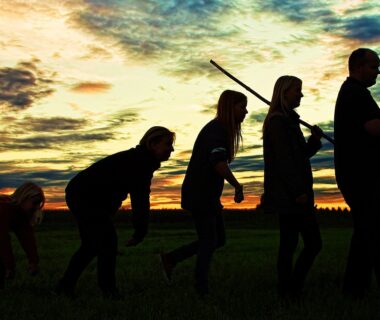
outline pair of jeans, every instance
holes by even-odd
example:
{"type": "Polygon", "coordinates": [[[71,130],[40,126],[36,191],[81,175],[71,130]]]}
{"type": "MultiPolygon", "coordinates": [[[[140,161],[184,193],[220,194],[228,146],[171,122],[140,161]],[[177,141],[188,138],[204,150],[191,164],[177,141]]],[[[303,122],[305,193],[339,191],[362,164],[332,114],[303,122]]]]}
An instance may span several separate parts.
{"type": "Polygon", "coordinates": [[[353,234],[351,240],[349,252],[344,276],[343,291],[348,294],[356,296],[362,296],[367,292],[370,287],[373,271],[375,272],[378,284],[380,284],[380,207],[378,203],[378,192],[371,191],[366,197],[362,197],[348,201],[350,206],[353,220],[353,234]]]}
{"type": "Polygon", "coordinates": [[[97,272],[98,284],[103,293],[111,293],[116,291],[116,279],[115,275],[117,248],[117,234],[110,216],[106,212],[102,215],[98,212],[91,216],[91,210],[82,208],[81,212],[73,211],[77,221],[81,243],[79,248],[72,257],[60,283],[61,288],[67,292],[73,292],[76,284],[81,274],[93,259],[97,256],[97,272]]]}
{"type": "Polygon", "coordinates": [[[316,218],[315,213],[310,210],[302,213],[287,213],[279,214],[280,235],[280,244],[277,263],[278,277],[278,288],[280,296],[292,293],[297,293],[301,291],[303,287],[305,279],[315,259],[322,247],[322,243],[318,224],[316,218]],[[304,246],[293,267],[293,257],[297,247],[299,239],[299,234],[303,238],[304,246]]]}
{"type": "Polygon", "coordinates": [[[212,257],[213,254],[216,249],[225,245],[225,230],[223,217],[221,211],[208,212],[198,211],[192,213],[197,233],[198,239],[186,245],[184,245],[168,253],[167,254],[168,260],[174,265],[197,254],[195,270],[195,276],[196,286],[199,291],[203,293],[208,293],[208,275],[212,257]]]}

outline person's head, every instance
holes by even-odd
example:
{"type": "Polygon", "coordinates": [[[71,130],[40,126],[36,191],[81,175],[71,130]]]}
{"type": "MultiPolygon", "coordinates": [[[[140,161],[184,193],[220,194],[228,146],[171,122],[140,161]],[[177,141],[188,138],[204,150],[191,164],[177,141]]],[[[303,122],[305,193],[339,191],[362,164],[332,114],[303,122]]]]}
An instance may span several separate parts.
{"type": "Polygon", "coordinates": [[[236,154],[239,147],[240,141],[242,140],[241,131],[241,123],[243,122],[246,115],[248,113],[247,108],[247,97],[243,94],[239,92],[230,90],[226,90],[220,95],[217,107],[217,113],[216,118],[224,125],[227,130],[230,140],[230,150],[229,161],[233,160],[236,154]]]}
{"type": "Polygon", "coordinates": [[[154,126],[149,129],[144,135],[140,141],[139,145],[144,147],[152,152],[157,160],[160,162],[168,160],[170,156],[172,151],[174,151],[173,144],[175,140],[175,133],[171,131],[164,127],[158,126],[154,126]]]}
{"type": "Polygon", "coordinates": [[[366,87],[370,87],[376,83],[376,79],[379,72],[380,61],[377,53],[370,49],[364,48],[360,48],[353,51],[350,56],[348,62],[349,73],[351,77],[363,83],[366,87]]]}
{"type": "Polygon", "coordinates": [[[42,218],[40,211],[43,207],[45,203],[45,196],[43,191],[40,187],[35,184],[31,182],[25,182],[15,190],[11,197],[11,202],[21,207],[24,212],[30,217],[33,224],[38,220],[42,218]]]}
{"type": "Polygon", "coordinates": [[[285,75],[278,78],[274,86],[272,98],[266,119],[265,119],[263,128],[265,129],[267,122],[272,113],[281,113],[287,115],[292,110],[298,107],[303,96],[302,89],[302,80],[294,76],[285,75]]]}

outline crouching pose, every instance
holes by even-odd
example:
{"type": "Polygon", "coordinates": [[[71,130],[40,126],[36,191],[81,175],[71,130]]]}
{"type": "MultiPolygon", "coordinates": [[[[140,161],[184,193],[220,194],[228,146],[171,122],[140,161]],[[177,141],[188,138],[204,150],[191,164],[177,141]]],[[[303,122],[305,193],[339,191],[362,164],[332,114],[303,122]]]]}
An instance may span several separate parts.
{"type": "Polygon", "coordinates": [[[29,273],[33,275],[38,274],[38,266],[39,260],[33,226],[37,223],[41,216],[40,210],[43,208],[45,201],[44,193],[40,187],[30,182],[26,182],[17,188],[12,195],[1,195],[0,198],[0,288],[4,288],[4,280],[13,278],[15,274],[15,261],[11,244],[10,232],[13,231],[16,235],[27,256],[29,263],[29,273]]]}
{"type": "Polygon", "coordinates": [[[75,217],[79,230],[81,245],[71,259],[65,273],[55,289],[56,293],[72,297],[74,293],[75,286],[81,274],[94,257],[97,257],[97,266],[98,284],[105,298],[119,298],[120,296],[117,289],[115,275],[117,248],[117,235],[111,219],[126,198],[130,194],[133,215],[132,220],[135,232],[126,245],[136,245],[142,242],[147,233],[150,204],[149,198],[151,181],[154,171],[160,167],[160,163],[169,159],[173,148],[175,133],[163,127],[156,126],[149,129],[145,134],[137,147],[111,155],[95,163],[79,173],[71,180],[66,188],[66,201],[69,208],[75,217]]]}
{"type": "Polygon", "coordinates": [[[235,188],[235,202],[240,203],[244,199],[242,186],[235,178],[228,165],[234,158],[237,152],[241,138],[241,125],[247,113],[247,97],[239,92],[227,90],[221,94],[218,104],[216,117],[203,127],[196,140],[182,187],[182,207],[192,213],[198,237],[196,241],[165,254],[161,254],[161,259],[166,277],[170,280],[174,266],[178,263],[196,254],[197,258],[195,269],[195,279],[196,289],[201,296],[209,293],[208,278],[208,272],[212,256],[215,249],[224,245],[225,241],[225,232],[220,199],[223,189],[225,179],[235,188]]]}
{"type": "Polygon", "coordinates": [[[279,214],[280,236],[280,245],[277,264],[278,272],[278,285],[279,295],[282,297],[300,293],[307,274],[315,258],[321,249],[321,241],[319,229],[314,211],[313,179],[309,157],[313,156],[321,146],[320,140],[322,132],[317,126],[313,127],[311,136],[306,143],[299,124],[299,115],[293,110],[300,105],[300,101],[303,96],[302,91],[302,81],[294,76],[282,76],[277,81],[274,88],[271,104],[263,126],[264,161],[265,165],[264,180],[264,206],[273,209],[279,214]],[[304,247],[293,268],[293,258],[300,233],[304,242],[304,247]]]}

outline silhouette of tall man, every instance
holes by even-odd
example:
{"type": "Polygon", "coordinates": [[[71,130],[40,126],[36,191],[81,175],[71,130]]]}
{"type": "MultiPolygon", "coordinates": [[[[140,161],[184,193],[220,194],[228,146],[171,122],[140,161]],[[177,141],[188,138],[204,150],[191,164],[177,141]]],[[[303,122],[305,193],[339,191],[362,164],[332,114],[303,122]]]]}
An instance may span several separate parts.
{"type": "Polygon", "coordinates": [[[376,273],[378,283],[380,284],[380,191],[379,181],[380,173],[379,167],[380,163],[380,109],[367,88],[373,86],[379,73],[380,60],[376,52],[365,48],[359,48],[351,53],[348,63],[349,71],[349,76],[342,85],[337,98],[335,110],[335,122],[334,126],[335,134],[335,168],[337,184],[343,195],[345,200],[350,207],[353,219],[353,233],[344,278],[343,289],[344,293],[357,297],[362,297],[370,287],[372,270],[376,273]]]}

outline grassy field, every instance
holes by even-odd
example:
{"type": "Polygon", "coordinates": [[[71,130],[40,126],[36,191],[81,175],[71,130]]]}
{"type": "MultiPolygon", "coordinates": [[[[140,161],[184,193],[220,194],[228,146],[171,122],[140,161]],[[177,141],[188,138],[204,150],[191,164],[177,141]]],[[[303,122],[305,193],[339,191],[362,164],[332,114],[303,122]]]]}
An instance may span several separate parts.
{"type": "Polygon", "coordinates": [[[324,247],[310,273],[304,298],[301,303],[286,305],[278,301],[276,294],[276,271],[275,266],[278,242],[276,217],[245,212],[226,214],[227,245],[215,254],[210,275],[211,298],[199,299],[193,288],[193,275],[194,257],[176,268],[172,285],[168,286],[163,280],[157,254],[162,250],[167,251],[194,239],[195,235],[189,215],[168,213],[153,216],[149,234],[143,244],[134,248],[127,248],[122,245],[129,237],[132,231],[128,215],[118,216],[116,223],[119,236],[119,255],[117,265],[117,276],[119,287],[126,299],[119,301],[103,300],[96,283],[96,261],[90,265],[80,279],[77,289],[78,298],[74,301],[53,295],[51,290],[64,271],[72,254],[79,244],[77,231],[72,220],[65,215],[58,216],[51,214],[37,231],[37,237],[41,259],[41,273],[35,277],[30,277],[25,271],[27,263],[18,243],[14,242],[14,250],[18,261],[16,279],[6,284],[6,288],[0,292],[0,320],[45,319],[200,319],[380,319],[380,293],[374,287],[368,298],[362,301],[351,301],[344,298],[339,291],[351,233],[349,216],[344,215],[319,214],[324,247]]]}

